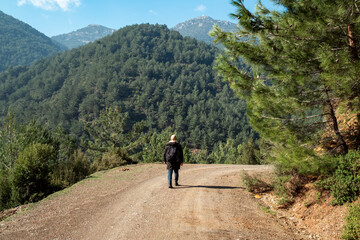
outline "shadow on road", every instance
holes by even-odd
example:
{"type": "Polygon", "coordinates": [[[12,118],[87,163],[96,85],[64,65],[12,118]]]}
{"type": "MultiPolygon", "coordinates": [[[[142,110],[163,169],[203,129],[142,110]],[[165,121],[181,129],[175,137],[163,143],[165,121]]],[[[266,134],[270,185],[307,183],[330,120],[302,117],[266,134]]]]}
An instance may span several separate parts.
{"type": "Polygon", "coordinates": [[[245,191],[245,188],[243,187],[224,186],[217,186],[201,185],[180,185],[173,188],[175,189],[192,188],[199,188],[216,189],[244,189],[245,191]]]}

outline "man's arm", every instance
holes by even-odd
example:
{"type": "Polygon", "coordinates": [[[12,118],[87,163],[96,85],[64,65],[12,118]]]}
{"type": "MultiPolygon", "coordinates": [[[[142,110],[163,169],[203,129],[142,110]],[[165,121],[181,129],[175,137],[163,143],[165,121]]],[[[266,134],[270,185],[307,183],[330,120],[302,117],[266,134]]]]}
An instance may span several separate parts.
{"type": "Polygon", "coordinates": [[[179,143],[179,159],[181,167],[183,164],[184,159],[183,158],[183,151],[181,146],[179,143]]]}
{"type": "Polygon", "coordinates": [[[163,158],[165,165],[167,163],[166,158],[166,154],[168,147],[166,146],[163,154],[163,158]]]}

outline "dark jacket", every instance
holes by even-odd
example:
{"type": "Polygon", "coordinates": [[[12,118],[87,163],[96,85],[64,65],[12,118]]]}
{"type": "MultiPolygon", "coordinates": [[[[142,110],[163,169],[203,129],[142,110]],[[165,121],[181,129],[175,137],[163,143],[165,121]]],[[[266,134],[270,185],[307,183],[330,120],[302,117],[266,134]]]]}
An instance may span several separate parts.
{"type": "Polygon", "coordinates": [[[166,145],[163,156],[164,161],[167,165],[167,169],[180,169],[181,162],[182,164],[183,162],[183,152],[182,148],[180,144],[176,142],[168,142],[166,145]],[[177,155],[178,157],[177,161],[171,162],[171,163],[166,161],[166,155],[167,151],[173,146],[177,147],[176,148],[177,155]]]}

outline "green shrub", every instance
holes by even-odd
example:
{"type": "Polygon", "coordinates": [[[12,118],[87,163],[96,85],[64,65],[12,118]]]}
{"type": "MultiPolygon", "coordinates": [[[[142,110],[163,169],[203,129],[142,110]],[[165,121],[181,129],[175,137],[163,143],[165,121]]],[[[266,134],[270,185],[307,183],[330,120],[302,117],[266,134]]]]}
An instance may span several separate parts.
{"type": "Polygon", "coordinates": [[[18,125],[10,110],[8,115],[0,128],[0,210],[10,208],[28,202],[36,201],[51,193],[55,190],[62,188],[69,183],[57,185],[53,184],[53,179],[58,177],[57,173],[67,165],[71,170],[65,178],[72,182],[83,177],[83,161],[73,160],[69,159],[76,149],[76,141],[60,128],[53,132],[42,124],[32,121],[25,125],[18,125]]]}
{"type": "Polygon", "coordinates": [[[143,145],[143,148],[141,153],[143,161],[148,163],[153,162],[163,162],[163,155],[166,143],[170,140],[170,136],[175,133],[174,132],[170,127],[160,132],[161,133],[155,132],[151,134],[143,145]]]}
{"type": "Polygon", "coordinates": [[[242,174],[242,180],[245,185],[247,191],[252,192],[253,192],[253,187],[257,185],[258,181],[259,180],[255,177],[251,177],[247,172],[243,171],[242,174]]]}
{"type": "Polygon", "coordinates": [[[227,164],[231,164],[240,163],[239,158],[241,154],[241,145],[236,145],[235,140],[233,139],[227,139],[227,143],[219,142],[213,146],[215,147],[213,148],[211,153],[210,153],[209,157],[212,161],[213,162],[218,164],[222,164],[226,163],[227,164]]]}
{"type": "Polygon", "coordinates": [[[134,163],[132,160],[125,151],[117,148],[114,148],[103,154],[103,156],[95,161],[94,162],[91,167],[93,171],[98,171],[105,170],[117,167],[128,164],[130,164],[134,163]]]}
{"type": "Polygon", "coordinates": [[[0,169],[0,211],[12,207],[10,200],[11,200],[11,184],[9,180],[8,173],[5,171],[1,171],[0,169]]]}
{"type": "Polygon", "coordinates": [[[53,147],[45,144],[35,143],[37,144],[31,144],[27,147],[20,153],[18,158],[14,165],[12,180],[13,186],[13,197],[21,203],[31,202],[36,201],[41,199],[49,193],[50,189],[50,178],[49,174],[53,165],[56,154],[54,151],[53,147]]]}
{"type": "Polygon", "coordinates": [[[90,163],[87,158],[85,154],[80,150],[78,150],[70,156],[70,158],[66,161],[57,165],[53,170],[51,177],[51,182],[52,186],[56,189],[62,189],[67,187],[87,177],[90,173],[90,163]]]}
{"type": "Polygon", "coordinates": [[[242,179],[246,187],[246,190],[253,193],[262,193],[273,190],[272,189],[272,187],[268,184],[262,180],[256,177],[252,176],[250,176],[247,172],[243,171],[242,175],[242,179]]]}
{"type": "Polygon", "coordinates": [[[293,202],[293,197],[295,197],[291,194],[286,186],[290,181],[291,179],[291,175],[286,175],[282,176],[278,176],[275,182],[274,183],[274,193],[280,198],[278,204],[281,205],[285,204],[286,205],[293,202]]]}
{"type": "Polygon", "coordinates": [[[358,205],[351,206],[349,209],[349,212],[346,218],[346,223],[344,232],[342,236],[342,239],[349,240],[356,240],[360,239],[360,204],[356,204],[358,205]]]}
{"type": "Polygon", "coordinates": [[[350,151],[346,156],[341,156],[337,158],[337,168],[334,174],[330,177],[318,182],[316,186],[320,189],[330,190],[331,194],[334,198],[333,204],[341,205],[348,202],[352,202],[358,198],[360,191],[360,151],[350,151]]]}
{"type": "Polygon", "coordinates": [[[189,163],[200,164],[209,164],[214,163],[213,160],[214,159],[209,158],[209,154],[207,150],[198,149],[194,149],[190,154],[188,160],[189,163]]]}
{"type": "Polygon", "coordinates": [[[335,199],[332,203],[334,204],[341,205],[348,202],[352,202],[357,199],[359,192],[359,187],[360,181],[359,177],[355,178],[349,174],[342,172],[344,173],[336,174],[333,178],[333,180],[330,189],[332,195],[335,199]]]}

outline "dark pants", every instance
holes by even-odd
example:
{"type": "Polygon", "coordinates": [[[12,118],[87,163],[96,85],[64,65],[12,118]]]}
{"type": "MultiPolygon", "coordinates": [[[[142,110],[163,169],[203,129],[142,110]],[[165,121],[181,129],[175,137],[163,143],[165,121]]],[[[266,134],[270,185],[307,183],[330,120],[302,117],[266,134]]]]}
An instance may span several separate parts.
{"type": "Polygon", "coordinates": [[[169,186],[172,186],[172,173],[174,170],[175,183],[179,182],[178,181],[178,175],[179,177],[178,173],[179,169],[169,169],[168,172],[168,178],[169,186]]]}

